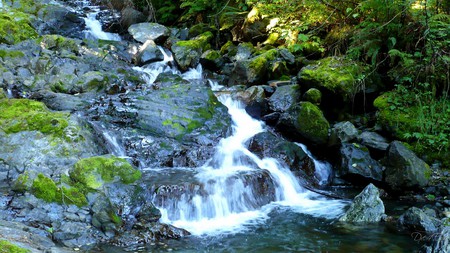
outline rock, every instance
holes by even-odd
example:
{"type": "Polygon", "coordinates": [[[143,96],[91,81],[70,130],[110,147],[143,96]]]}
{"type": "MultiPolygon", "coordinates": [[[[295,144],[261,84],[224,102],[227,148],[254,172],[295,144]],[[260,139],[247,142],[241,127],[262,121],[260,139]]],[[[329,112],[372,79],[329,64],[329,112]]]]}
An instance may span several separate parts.
{"type": "Polygon", "coordinates": [[[373,132],[363,132],[358,138],[362,144],[370,148],[383,151],[387,151],[389,144],[387,140],[382,136],[377,133],[373,132]]]}
{"type": "Polygon", "coordinates": [[[418,190],[422,190],[428,183],[431,173],[430,167],[422,160],[416,156],[413,152],[408,149],[399,141],[393,141],[388,148],[388,153],[386,159],[385,181],[393,190],[398,191],[407,189],[418,190]]]}
{"type": "Polygon", "coordinates": [[[360,182],[362,177],[368,180],[382,181],[383,171],[381,165],[376,161],[371,158],[368,150],[365,146],[357,144],[343,143],[340,149],[341,157],[341,165],[338,173],[341,177],[345,178],[350,181],[360,182]]]}
{"type": "Polygon", "coordinates": [[[282,167],[288,168],[295,173],[297,177],[301,180],[302,184],[306,186],[315,187],[319,186],[319,180],[315,175],[315,169],[314,162],[305,152],[301,147],[294,143],[285,140],[269,132],[264,132],[256,135],[250,140],[248,149],[262,159],[262,158],[269,157],[273,158],[280,162],[282,167]]]}
{"type": "Polygon", "coordinates": [[[41,35],[46,34],[54,34],[73,38],[84,39],[85,35],[83,31],[85,27],[85,21],[81,18],[79,14],[62,5],[47,4],[40,8],[37,14],[39,21],[33,22],[36,29],[41,35]]]}
{"type": "Polygon", "coordinates": [[[246,106],[245,109],[248,114],[254,118],[259,119],[268,112],[268,108],[265,91],[263,87],[259,86],[252,86],[244,91],[240,91],[233,94],[233,98],[243,102],[246,106]]]}
{"type": "Polygon", "coordinates": [[[415,232],[424,233],[430,235],[437,233],[441,224],[439,220],[434,217],[429,215],[422,210],[416,207],[411,207],[403,214],[399,218],[397,223],[400,228],[407,231],[411,232],[415,232]]]}
{"type": "Polygon", "coordinates": [[[298,81],[302,88],[306,90],[312,88],[318,89],[322,94],[321,108],[327,112],[327,117],[340,120],[343,113],[349,113],[354,114],[371,105],[367,104],[368,101],[372,101],[372,96],[375,96],[380,83],[379,78],[375,75],[365,76],[370,72],[370,68],[365,64],[353,61],[340,57],[327,57],[314,62],[302,68],[298,74],[298,81]]]}
{"type": "Polygon", "coordinates": [[[303,98],[306,101],[313,103],[313,104],[320,105],[322,97],[322,95],[320,91],[318,89],[314,88],[310,88],[304,93],[303,98]]]}
{"type": "Polygon", "coordinates": [[[224,64],[224,60],[221,56],[219,51],[215,50],[207,50],[201,55],[200,62],[202,65],[204,67],[211,70],[215,71],[220,69],[224,64]]]}
{"type": "Polygon", "coordinates": [[[278,51],[276,49],[272,49],[265,52],[248,60],[236,61],[232,70],[230,74],[230,78],[228,84],[229,86],[238,85],[244,85],[249,86],[256,85],[264,83],[267,79],[268,75],[268,71],[270,66],[271,61],[275,60],[278,55],[278,51]]]}
{"type": "Polygon", "coordinates": [[[329,124],[322,112],[317,106],[309,102],[300,102],[289,108],[286,112],[282,114],[278,122],[277,127],[285,136],[292,137],[299,140],[306,140],[316,145],[322,145],[327,143],[328,139],[329,124]]]}
{"type": "Polygon", "coordinates": [[[214,32],[215,30],[216,29],[212,27],[207,24],[203,23],[198,23],[189,28],[188,33],[188,38],[191,39],[196,37],[206,32],[214,32]]]}
{"type": "Polygon", "coordinates": [[[187,41],[178,41],[172,45],[171,49],[173,53],[174,58],[181,70],[185,71],[189,68],[195,68],[199,64],[202,53],[207,50],[209,45],[209,41],[213,38],[213,35],[210,31],[205,33],[187,41]]]}
{"type": "Polygon", "coordinates": [[[355,140],[358,135],[358,131],[352,123],[348,121],[344,122],[339,122],[334,125],[331,130],[330,140],[330,144],[333,145],[343,143],[347,143],[352,141],[355,140]]]}
{"type": "Polygon", "coordinates": [[[235,54],[232,59],[235,61],[241,61],[248,60],[256,50],[252,44],[248,42],[244,43],[240,43],[237,47],[237,51],[235,54]]]}
{"type": "Polygon", "coordinates": [[[385,208],[383,203],[380,197],[380,193],[377,187],[370,183],[362,192],[355,197],[353,202],[350,207],[338,221],[344,222],[357,223],[373,223],[380,222],[385,216],[385,208]]]}
{"type": "Polygon", "coordinates": [[[279,52],[281,57],[287,64],[291,65],[295,63],[295,57],[288,49],[284,48],[283,48],[279,50],[279,52]]]}
{"type": "Polygon", "coordinates": [[[50,109],[58,111],[79,111],[88,106],[89,102],[89,98],[83,98],[82,96],[78,96],[60,93],[56,93],[51,91],[43,90],[32,94],[31,99],[35,99],[42,102],[50,109]]]}
{"type": "Polygon", "coordinates": [[[147,64],[157,61],[161,61],[164,60],[164,56],[160,49],[157,46],[152,40],[148,40],[140,47],[136,57],[137,64],[141,66],[147,64]]]}
{"type": "MultiPolygon", "coordinates": [[[[146,16],[141,12],[133,8],[126,6],[128,7],[117,9],[121,11],[120,24],[123,29],[127,29],[131,26],[138,23],[144,22],[147,20],[147,16],[146,16]]],[[[144,43],[144,41],[139,41],[143,43],[144,43]]],[[[154,30],[151,31],[154,32],[154,30]]],[[[164,35],[167,36],[167,34],[164,35]]]]}
{"type": "Polygon", "coordinates": [[[36,31],[31,25],[31,15],[20,12],[12,12],[9,15],[8,12],[3,12],[0,16],[0,43],[4,43],[10,45],[15,44],[21,41],[27,40],[31,38],[37,38],[38,35],[36,31]]]}
{"type": "Polygon", "coordinates": [[[298,85],[284,85],[286,86],[281,86],[276,88],[275,92],[272,94],[268,100],[269,109],[275,112],[284,112],[294,105],[294,104],[298,102],[300,95],[300,89],[298,85]]]}
{"type": "Polygon", "coordinates": [[[166,27],[162,25],[156,23],[152,23],[144,22],[145,23],[140,23],[131,25],[128,29],[128,32],[132,35],[135,40],[144,43],[148,40],[152,40],[156,42],[156,43],[160,43],[162,42],[170,36],[170,30],[166,27]]]}
{"type": "Polygon", "coordinates": [[[443,226],[443,227],[439,234],[436,235],[432,237],[433,241],[432,240],[432,245],[429,247],[430,253],[445,253],[450,252],[450,227],[448,226],[443,226]]]}

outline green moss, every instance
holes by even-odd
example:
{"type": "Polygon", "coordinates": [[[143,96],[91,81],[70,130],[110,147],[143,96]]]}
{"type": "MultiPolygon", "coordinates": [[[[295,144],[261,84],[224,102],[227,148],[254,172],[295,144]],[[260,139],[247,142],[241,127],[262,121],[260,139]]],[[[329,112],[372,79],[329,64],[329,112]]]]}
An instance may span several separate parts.
{"type": "Polygon", "coordinates": [[[0,12],[0,43],[10,44],[15,44],[19,42],[24,40],[37,38],[38,35],[34,28],[32,28],[29,15],[21,12],[17,12],[13,11],[7,13],[3,11],[4,12],[0,12]]]}
{"type": "Polygon", "coordinates": [[[297,119],[295,123],[296,128],[299,133],[305,138],[314,142],[318,144],[324,144],[327,142],[328,138],[329,123],[328,122],[323,115],[322,111],[315,105],[309,102],[300,102],[298,105],[294,106],[294,110],[297,110],[297,119]]]}
{"type": "Polygon", "coordinates": [[[204,57],[205,59],[210,61],[214,61],[220,58],[221,56],[219,51],[215,50],[207,50],[209,51],[205,52],[204,57]]]}
{"type": "MultiPolygon", "coordinates": [[[[359,81],[369,68],[361,64],[344,58],[332,57],[328,57],[318,61],[314,64],[309,65],[303,68],[299,74],[299,78],[301,83],[314,88],[323,88],[335,94],[339,94],[345,101],[350,101],[354,94],[360,90],[358,79],[359,81]]],[[[371,80],[365,80],[368,82],[371,80]]]]}
{"type": "Polygon", "coordinates": [[[24,53],[20,51],[12,50],[0,50],[0,59],[1,57],[4,61],[7,58],[14,58],[23,57],[24,55],[24,53]]]}
{"type": "Polygon", "coordinates": [[[78,45],[76,41],[59,35],[43,35],[39,40],[38,42],[40,43],[41,47],[51,50],[57,51],[66,50],[74,53],[78,53],[78,45]]]}
{"type": "Polygon", "coordinates": [[[176,42],[176,45],[179,46],[188,48],[192,50],[203,50],[203,51],[208,49],[209,44],[208,44],[210,40],[214,37],[212,33],[210,32],[206,32],[190,40],[184,41],[180,41],[176,42]]]}
{"type": "Polygon", "coordinates": [[[30,252],[29,250],[22,248],[8,241],[4,240],[0,240],[0,253],[26,253],[30,252]]]}
{"type": "Polygon", "coordinates": [[[308,89],[303,96],[303,98],[307,101],[317,105],[320,104],[322,95],[320,91],[318,89],[312,88],[310,89],[308,89]]]}
{"type": "Polygon", "coordinates": [[[223,55],[227,54],[231,57],[236,55],[237,51],[237,47],[234,45],[232,41],[229,41],[223,45],[220,50],[220,53],[223,55]]]}
{"type": "Polygon", "coordinates": [[[15,181],[12,188],[13,191],[19,192],[23,193],[29,190],[31,185],[29,174],[28,172],[23,172],[25,173],[20,174],[18,178],[15,181]]]}
{"type": "Polygon", "coordinates": [[[34,180],[31,188],[31,192],[38,198],[42,199],[47,202],[55,202],[61,204],[72,204],[76,205],[80,207],[88,204],[85,195],[78,189],[73,187],[69,188],[64,187],[60,188],[56,184],[53,180],[49,178],[44,176],[43,174],[39,174],[34,180]]]}
{"type": "Polygon", "coordinates": [[[48,134],[60,137],[64,137],[64,130],[68,125],[68,119],[69,115],[68,113],[54,112],[49,111],[43,103],[31,100],[23,99],[4,99],[0,101],[0,111],[2,112],[0,115],[0,127],[7,133],[16,133],[22,131],[38,131],[44,134],[48,134]]]}
{"type": "Polygon", "coordinates": [[[135,169],[124,159],[112,156],[98,156],[96,157],[92,157],[79,160],[74,167],[69,173],[71,179],[75,182],[80,183],[90,189],[97,189],[102,186],[104,182],[111,182],[117,178],[123,183],[128,184],[133,183],[141,177],[141,173],[139,170],[135,169]]]}

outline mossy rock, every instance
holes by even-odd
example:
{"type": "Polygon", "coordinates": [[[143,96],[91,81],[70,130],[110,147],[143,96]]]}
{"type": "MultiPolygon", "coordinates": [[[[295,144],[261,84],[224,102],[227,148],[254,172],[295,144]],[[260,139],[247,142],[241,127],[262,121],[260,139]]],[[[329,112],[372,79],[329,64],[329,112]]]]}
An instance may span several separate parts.
{"type": "Polygon", "coordinates": [[[31,192],[38,198],[42,199],[47,202],[55,202],[61,204],[66,204],[68,205],[73,204],[79,206],[79,207],[87,205],[87,201],[85,195],[79,189],[72,187],[68,188],[63,186],[59,188],[56,184],[52,179],[47,177],[42,174],[38,174],[38,175],[33,181],[31,188],[31,192]]]}
{"type": "Polygon", "coordinates": [[[349,102],[357,93],[362,91],[367,93],[375,91],[377,87],[376,83],[370,78],[365,77],[369,70],[369,67],[357,62],[340,57],[327,57],[305,67],[301,69],[298,75],[300,84],[306,88],[316,88],[323,92],[330,93],[344,101],[349,102]]]}
{"type": "Polygon", "coordinates": [[[209,41],[215,36],[210,32],[206,32],[190,40],[180,41],[176,42],[171,48],[174,55],[174,59],[182,70],[186,70],[189,68],[193,68],[197,66],[201,57],[202,53],[210,48],[209,41]]]}
{"type": "Polygon", "coordinates": [[[79,52],[79,47],[77,41],[73,39],[68,38],[58,35],[43,35],[38,41],[41,46],[42,47],[50,50],[57,51],[65,50],[78,54],[79,52]]]}
{"type": "Polygon", "coordinates": [[[16,133],[22,131],[38,131],[44,134],[52,135],[58,137],[64,137],[64,130],[69,124],[68,122],[69,114],[61,112],[50,112],[43,103],[26,99],[2,99],[0,102],[0,111],[2,112],[0,115],[0,128],[8,134],[11,133],[16,133]]]}
{"type": "Polygon", "coordinates": [[[26,55],[21,51],[13,50],[6,50],[0,49],[0,58],[2,58],[4,60],[8,58],[12,58],[23,57],[26,55]]]}
{"type": "Polygon", "coordinates": [[[322,96],[321,92],[317,89],[313,88],[309,89],[308,89],[303,96],[303,99],[314,104],[319,105],[321,102],[322,96]]]}
{"type": "Polygon", "coordinates": [[[10,44],[11,45],[29,39],[35,39],[38,35],[36,31],[31,24],[31,19],[30,15],[20,12],[16,12],[12,11],[7,13],[3,11],[4,12],[0,12],[0,43],[10,44]]]}
{"type": "Polygon", "coordinates": [[[248,60],[241,61],[237,61],[233,70],[230,78],[229,85],[245,85],[249,86],[261,84],[266,81],[269,71],[269,67],[272,61],[278,57],[278,52],[275,48],[270,50],[261,52],[256,56],[248,60]]]}
{"type": "Polygon", "coordinates": [[[75,182],[80,183],[90,189],[97,190],[106,182],[112,182],[117,179],[121,181],[122,183],[127,184],[133,183],[141,177],[141,172],[138,170],[133,168],[125,159],[112,156],[99,156],[95,157],[92,157],[79,160],[74,166],[74,167],[69,173],[71,179],[75,182]]]}
{"type": "Polygon", "coordinates": [[[284,114],[282,116],[280,120],[280,125],[285,134],[288,134],[300,137],[300,140],[306,140],[316,145],[322,145],[327,143],[328,139],[330,125],[320,109],[315,105],[309,102],[301,102],[294,105],[284,114]],[[292,129],[295,129],[295,133],[293,133],[292,129]]]}
{"type": "Polygon", "coordinates": [[[30,252],[29,250],[18,246],[6,240],[0,240],[0,253],[26,253],[30,252]]]}
{"type": "Polygon", "coordinates": [[[237,47],[232,41],[228,41],[221,47],[220,52],[223,55],[228,54],[229,57],[232,57],[236,55],[237,51],[237,47]]]}
{"type": "Polygon", "coordinates": [[[193,25],[189,30],[189,38],[193,38],[202,34],[206,32],[213,32],[215,29],[211,27],[207,24],[203,23],[198,23],[200,24],[193,25]]]}

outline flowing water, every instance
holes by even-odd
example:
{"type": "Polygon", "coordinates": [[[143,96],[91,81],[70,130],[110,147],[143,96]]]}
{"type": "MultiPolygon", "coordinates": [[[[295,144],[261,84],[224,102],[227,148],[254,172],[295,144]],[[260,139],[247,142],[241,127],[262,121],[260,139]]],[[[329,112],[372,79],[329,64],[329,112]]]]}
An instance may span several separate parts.
{"type": "MultiPolygon", "coordinates": [[[[233,122],[233,133],[227,138],[222,139],[216,149],[215,155],[204,165],[198,168],[181,168],[165,169],[141,168],[147,173],[166,173],[164,180],[173,183],[185,180],[195,181],[196,185],[175,198],[160,198],[156,192],[151,200],[161,209],[162,216],[161,221],[188,230],[193,235],[177,240],[170,240],[162,244],[155,244],[137,248],[116,248],[105,246],[100,250],[107,252],[149,251],[206,252],[411,252],[417,249],[419,244],[412,243],[411,239],[381,224],[359,226],[347,226],[337,223],[336,219],[345,211],[350,201],[330,199],[303,188],[289,169],[281,166],[275,159],[268,157],[260,158],[248,150],[246,144],[248,140],[258,133],[266,131],[266,126],[260,121],[254,119],[246,113],[242,104],[220,91],[218,98],[228,109],[233,122]],[[263,182],[257,181],[263,177],[263,182]]],[[[185,80],[202,79],[201,65],[182,74],[172,64],[173,57],[161,47],[165,60],[142,67],[134,67],[142,72],[148,83],[152,84],[160,73],[169,72],[181,75],[185,80]]],[[[98,125],[104,133],[104,138],[110,152],[120,156],[125,154],[114,134],[107,131],[104,126],[98,125]]],[[[329,182],[332,168],[328,163],[314,160],[316,176],[323,185],[329,182]]],[[[217,91],[224,88],[210,81],[212,89],[217,91]]],[[[312,155],[303,144],[298,143],[312,159],[312,155]]],[[[88,26],[98,39],[97,31],[88,26]]]]}

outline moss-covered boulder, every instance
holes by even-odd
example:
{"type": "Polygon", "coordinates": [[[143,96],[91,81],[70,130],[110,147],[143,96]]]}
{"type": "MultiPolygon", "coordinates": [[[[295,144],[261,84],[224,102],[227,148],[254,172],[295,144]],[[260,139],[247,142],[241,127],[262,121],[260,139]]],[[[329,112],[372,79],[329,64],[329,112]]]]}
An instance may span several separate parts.
{"type": "Polygon", "coordinates": [[[0,128],[6,133],[16,133],[22,131],[38,131],[44,134],[49,134],[60,137],[63,137],[64,131],[68,124],[69,113],[59,112],[50,112],[43,103],[26,99],[2,99],[0,102],[0,111],[2,112],[0,115],[0,128]]]}
{"type": "Polygon", "coordinates": [[[215,50],[206,50],[202,55],[200,59],[200,64],[201,62],[202,66],[208,69],[215,71],[221,68],[224,64],[224,60],[221,55],[219,51],[215,50]]]}
{"type": "Polygon", "coordinates": [[[16,11],[11,12],[7,12],[1,11],[0,14],[0,43],[10,44],[14,44],[24,40],[37,38],[38,34],[37,33],[31,24],[31,15],[16,11]]]}
{"type": "Polygon", "coordinates": [[[24,248],[18,246],[6,240],[0,240],[0,253],[28,253],[31,251],[24,248]]]}
{"type": "Polygon", "coordinates": [[[58,186],[51,178],[47,177],[42,174],[38,174],[38,176],[34,179],[31,187],[31,191],[36,197],[44,200],[47,202],[55,202],[60,204],[64,204],[68,205],[73,204],[79,206],[79,207],[87,205],[87,200],[85,196],[80,189],[73,187],[58,186]]]}
{"type": "Polygon", "coordinates": [[[318,105],[320,105],[322,99],[322,95],[320,91],[321,90],[319,90],[315,88],[310,88],[303,94],[303,98],[304,100],[312,103],[318,105]]]}
{"type": "Polygon", "coordinates": [[[302,141],[306,141],[316,145],[322,145],[327,143],[329,134],[330,125],[320,109],[315,105],[309,102],[301,102],[294,105],[281,115],[277,127],[286,136],[302,141]]]}
{"type": "Polygon", "coordinates": [[[77,54],[79,53],[79,43],[77,40],[69,38],[64,37],[60,35],[44,35],[36,41],[42,46],[40,47],[50,50],[56,51],[60,51],[64,50],[77,54]]]}
{"type": "Polygon", "coordinates": [[[141,172],[130,165],[125,159],[112,156],[99,156],[95,157],[92,157],[79,160],[74,166],[74,167],[69,173],[71,179],[75,182],[80,183],[90,189],[96,190],[100,188],[103,184],[108,182],[119,181],[125,184],[133,183],[141,177],[141,172]]]}
{"type": "Polygon", "coordinates": [[[370,72],[369,66],[341,57],[328,57],[317,61],[302,68],[298,74],[298,79],[303,91],[314,88],[318,89],[322,94],[323,98],[321,108],[323,108],[329,117],[334,117],[340,120],[344,120],[338,117],[343,113],[347,112],[357,113],[365,108],[370,108],[374,94],[379,90],[380,83],[379,78],[370,72]]]}
{"type": "Polygon", "coordinates": [[[275,49],[271,49],[260,54],[252,58],[245,60],[235,62],[234,68],[231,72],[229,81],[228,85],[245,85],[250,86],[254,85],[263,84],[267,80],[268,76],[269,68],[271,64],[278,56],[278,51],[275,49]]]}
{"type": "Polygon", "coordinates": [[[210,32],[206,32],[190,40],[183,41],[179,41],[172,45],[171,49],[174,55],[174,58],[181,70],[185,71],[189,68],[195,68],[199,63],[201,55],[205,51],[210,48],[209,41],[215,36],[210,32]]]}

